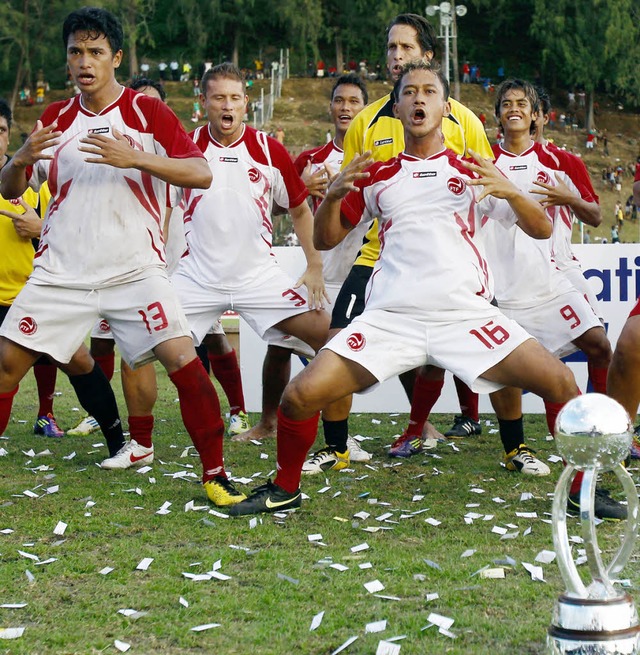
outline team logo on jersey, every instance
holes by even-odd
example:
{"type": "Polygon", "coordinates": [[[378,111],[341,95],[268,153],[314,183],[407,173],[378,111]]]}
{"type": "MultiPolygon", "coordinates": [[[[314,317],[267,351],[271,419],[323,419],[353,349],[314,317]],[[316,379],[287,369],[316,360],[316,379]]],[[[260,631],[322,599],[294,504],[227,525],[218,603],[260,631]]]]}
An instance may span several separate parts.
{"type": "Polygon", "coordinates": [[[235,163],[239,162],[237,157],[221,156],[220,156],[218,161],[225,163],[235,163]]]}
{"type": "Polygon", "coordinates": [[[537,182],[545,184],[550,184],[551,180],[549,174],[545,171],[541,171],[537,173],[536,182],[537,182]]]}
{"type": "Polygon", "coordinates": [[[451,177],[447,182],[447,186],[450,192],[451,192],[455,195],[461,195],[464,191],[466,186],[464,181],[458,177],[451,177]]]}
{"type": "Polygon", "coordinates": [[[102,127],[100,128],[93,128],[88,130],[88,134],[100,134],[107,133],[111,132],[109,127],[102,127]]]}
{"type": "Polygon", "coordinates": [[[512,171],[527,170],[528,166],[526,165],[515,165],[508,168],[512,171]]]}
{"type": "Polygon", "coordinates": [[[20,199],[16,199],[11,199],[10,202],[13,205],[19,206],[20,204],[20,199]]]}
{"type": "Polygon", "coordinates": [[[374,141],[374,146],[377,146],[376,147],[385,145],[392,144],[394,140],[392,137],[387,138],[374,141]]]}
{"type": "Polygon", "coordinates": [[[414,172],[413,173],[413,178],[423,178],[434,177],[438,176],[436,171],[416,171],[414,172]]]}
{"type": "Polygon", "coordinates": [[[260,180],[261,176],[261,174],[259,170],[254,167],[253,167],[248,170],[248,175],[251,182],[256,183],[260,180]]]}
{"type": "Polygon", "coordinates": [[[99,330],[102,332],[109,332],[110,330],[110,326],[107,320],[104,319],[100,321],[99,326],[99,330]]]}
{"type": "Polygon", "coordinates": [[[22,333],[26,335],[30,335],[34,334],[37,330],[37,324],[35,320],[31,317],[24,317],[19,321],[18,328],[22,333]]]}
{"type": "Polygon", "coordinates": [[[353,333],[346,339],[347,346],[352,350],[356,352],[362,351],[366,344],[366,340],[365,336],[361,333],[353,333]]]}

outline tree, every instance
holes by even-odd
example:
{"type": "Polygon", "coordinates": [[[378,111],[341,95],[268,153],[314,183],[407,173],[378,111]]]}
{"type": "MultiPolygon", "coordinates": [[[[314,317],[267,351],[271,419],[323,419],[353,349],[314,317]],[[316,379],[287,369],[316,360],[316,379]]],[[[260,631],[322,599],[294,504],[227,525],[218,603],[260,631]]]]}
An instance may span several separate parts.
{"type": "Polygon", "coordinates": [[[543,62],[547,65],[553,62],[562,73],[566,85],[583,87],[588,99],[586,110],[586,130],[594,128],[593,111],[595,90],[600,86],[610,91],[632,92],[633,86],[637,90],[640,80],[640,71],[630,71],[628,58],[637,62],[640,36],[637,18],[638,11],[635,0],[584,0],[578,3],[568,0],[535,0],[531,31],[542,45],[541,53],[543,62]],[[633,19],[634,11],[636,15],[635,24],[633,19]]]}
{"type": "Polygon", "coordinates": [[[121,20],[125,34],[126,44],[125,52],[129,62],[129,77],[133,78],[139,73],[138,60],[138,45],[148,45],[152,47],[154,43],[153,35],[150,30],[149,23],[155,9],[155,0],[113,0],[109,7],[121,20]]]}

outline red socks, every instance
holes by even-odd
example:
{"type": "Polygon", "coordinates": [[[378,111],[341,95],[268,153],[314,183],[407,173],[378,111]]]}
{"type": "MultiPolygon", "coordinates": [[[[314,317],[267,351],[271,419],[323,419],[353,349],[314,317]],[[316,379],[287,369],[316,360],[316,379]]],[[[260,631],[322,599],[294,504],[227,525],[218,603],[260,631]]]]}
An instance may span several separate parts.
{"type": "Polygon", "coordinates": [[[273,482],[289,493],[293,493],[299,490],[302,467],[306,457],[316,438],[320,413],[314,414],[311,418],[299,421],[290,419],[283,414],[280,408],[278,408],[277,449],[277,474],[273,482]]]}
{"type": "Polygon", "coordinates": [[[588,362],[587,364],[589,379],[595,392],[603,394],[606,394],[606,388],[608,368],[597,368],[593,366],[588,362]]]}
{"type": "Polygon", "coordinates": [[[223,458],[223,446],[224,424],[221,417],[219,401],[215,389],[198,357],[168,376],[177,388],[183,422],[200,456],[203,466],[203,483],[217,476],[226,477],[223,458]]]}
{"type": "Polygon", "coordinates": [[[109,382],[113,378],[115,365],[115,353],[110,353],[112,354],[102,356],[98,356],[94,357],[95,362],[97,363],[103,372],[109,382]]]}
{"type": "Polygon", "coordinates": [[[135,440],[137,443],[146,448],[152,448],[152,435],[154,424],[154,418],[152,414],[148,416],[129,416],[128,419],[130,438],[135,440]]]}
{"type": "Polygon", "coordinates": [[[423,429],[433,407],[440,396],[444,383],[444,379],[432,380],[425,378],[419,374],[415,378],[409,423],[404,434],[421,437],[423,429]]]}
{"type": "Polygon", "coordinates": [[[48,362],[41,364],[35,364],[33,370],[36,381],[38,394],[39,403],[38,416],[45,416],[49,414],[53,414],[53,403],[57,373],[57,367],[48,362]]]}
{"type": "Polygon", "coordinates": [[[454,380],[461,410],[461,414],[477,422],[479,418],[478,408],[479,398],[478,394],[474,392],[461,380],[454,376],[454,380]]]}
{"type": "Polygon", "coordinates": [[[9,422],[12,407],[13,399],[17,392],[19,387],[19,384],[11,391],[0,395],[0,435],[3,435],[6,428],[9,422]]]}
{"type": "Polygon", "coordinates": [[[216,355],[209,353],[208,357],[213,374],[219,382],[223,389],[230,405],[230,414],[233,415],[245,410],[241,374],[237,359],[236,351],[232,349],[230,352],[222,355],[216,355]]]}

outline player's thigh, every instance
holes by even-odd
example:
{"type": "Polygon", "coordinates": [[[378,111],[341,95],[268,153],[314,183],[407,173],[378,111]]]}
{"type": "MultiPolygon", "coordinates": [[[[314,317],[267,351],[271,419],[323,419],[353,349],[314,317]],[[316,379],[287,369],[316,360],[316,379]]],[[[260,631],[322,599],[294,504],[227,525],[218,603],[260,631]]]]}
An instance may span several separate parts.
{"type": "Polygon", "coordinates": [[[344,358],[329,350],[323,350],[309,365],[290,382],[285,391],[282,402],[284,412],[294,418],[298,412],[306,413],[318,411],[327,405],[348,395],[369,387],[377,382],[376,378],[366,369],[356,362],[344,358]]]}
{"type": "Polygon", "coordinates": [[[521,344],[501,361],[483,373],[485,379],[504,385],[524,389],[553,402],[565,402],[579,393],[573,374],[569,368],[545,349],[542,345],[533,339],[529,339],[521,344]]]}
{"type": "Polygon", "coordinates": [[[274,326],[276,328],[310,345],[316,352],[327,342],[330,318],[328,313],[322,310],[311,310],[302,314],[298,314],[283,321],[274,326]]]}

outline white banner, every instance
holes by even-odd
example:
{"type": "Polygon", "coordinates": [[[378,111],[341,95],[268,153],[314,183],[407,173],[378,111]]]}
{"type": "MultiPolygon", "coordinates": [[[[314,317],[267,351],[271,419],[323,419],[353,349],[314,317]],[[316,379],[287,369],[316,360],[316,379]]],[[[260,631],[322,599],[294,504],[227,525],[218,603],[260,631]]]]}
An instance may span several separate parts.
{"type": "MultiPolygon", "coordinates": [[[[614,347],[626,319],[640,293],[640,244],[594,244],[594,245],[573,245],[574,252],[581,262],[585,275],[597,294],[608,330],[609,337],[614,347]]],[[[261,412],[261,373],[266,345],[241,318],[240,323],[240,342],[241,366],[247,411],[261,412]]],[[[353,412],[409,412],[409,402],[397,378],[386,382],[370,393],[358,395],[354,398],[353,412]]],[[[281,265],[295,277],[304,269],[304,257],[300,247],[275,248],[276,255],[281,265]]],[[[459,413],[460,409],[451,375],[447,374],[442,396],[434,408],[434,413],[459,413]]],[[[580,354],[575,354],[569,363],[581,389],[586,390],[587,377],[586,364],[580,354]]],[[[525,394],[522,407],[526,413],[544,413],[542,401],[531,394],[525,394]]],[[[480,396],[480,412],[492,413],[488,396],[480,396]]],[[[292,376],[300,371],[302,366],[297,357],[292,357],[292,376]]]]}

